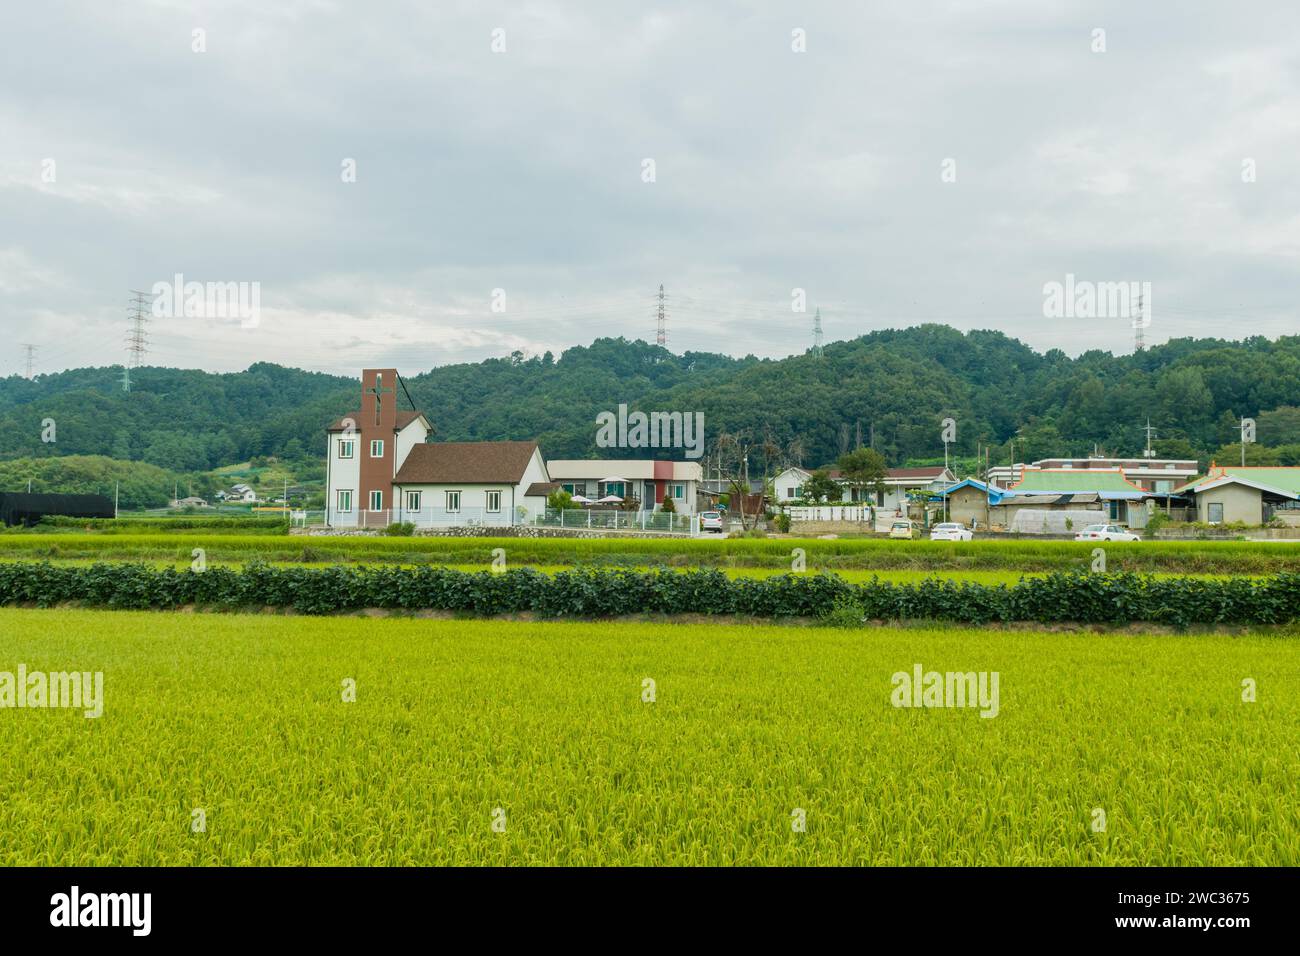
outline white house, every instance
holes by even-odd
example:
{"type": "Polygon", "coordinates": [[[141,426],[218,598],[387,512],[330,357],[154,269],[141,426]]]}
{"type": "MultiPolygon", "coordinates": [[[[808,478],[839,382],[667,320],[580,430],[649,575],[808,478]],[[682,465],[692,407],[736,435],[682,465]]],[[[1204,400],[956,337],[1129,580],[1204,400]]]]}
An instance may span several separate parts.
{"type": "MultiPolygon", "coordinates": [[[[908,492],[940,492],[955,481],[953,473],[942,465],[916,468],[892,468],[887,470],[882,493],[873,494],[869,488],[860,493],[858,489],[849,487],[838,469],[827,469],[828,475],[842,487],[841,495],[837,503],[862,503],[886,511],[906,510],[908,492]]],[[[782,504],[803,499],[805,486],[812,475],[812,471],[792,466],[781,473],[774,479],[777,502],[782,504]]]]}
{"type": "Polygon", "coordinates": [[[547,467],[536,442],[504,441],[500,442],[446,442],[419,444],[412,448],[393,477],[395,521],[411,522],[419,526],[441,524],[502,526],[526,522],[545,512],[547,494],[555,488],[547,476],[547,467]]]}
{"type": "Polygon", "coordinates": [[[550,480],[575,496],[580,495],[593,501],[612,495],[621,499],[636,497],[640,510],[647,511],[661,509],[665,498],[671,498],[678,513],[695,513],[698,488],[703,478],[702,466],[697,462],[683,461],[596,459],[554,460],[547,463],[550,480]]]}
{"type": "Polygon", "coordinates": [[[257,499],[256,493],[251,487],[246,484],[237,484],[232,487],[232,493],[227,495],[226,500],[241,501],[247,503],[256,503],[257,499]]]}

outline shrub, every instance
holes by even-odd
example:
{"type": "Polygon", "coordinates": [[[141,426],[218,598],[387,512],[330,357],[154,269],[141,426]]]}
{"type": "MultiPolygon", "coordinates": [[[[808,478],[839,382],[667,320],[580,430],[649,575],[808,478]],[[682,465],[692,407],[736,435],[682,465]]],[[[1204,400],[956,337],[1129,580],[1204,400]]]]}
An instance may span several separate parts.
{"type": "Polygon", "coordinates": [[[846,625],[851,620],[927,620],[974,624],[1023,622],[1115,624],[1145,622],[1183,627],[1195,624],[1272,625],[1300,621],[1300,573],[1282,573],[1269,578],[1157,578],[1129,573],[1075,573],[1023,579],[1012,587],[981,585],[934,578],[907,585],[873,581],[855,585],[828,574],[729,579],[719,570],[676,572],[671,570],[581,569],[548,575],[531,568],[515,568],[502,573],[460,571],[436,566],[385,566],[275,567],[255,560],[241,568],[211,567],[202,572],[124,563],[97,563],[89,566],[28,562],[0,563],[0,605],[31,604],[44,607],[73,602],[93,607],[159,609],[190,605],[225,607],[286,607],[310,615],[370,608],[447,610],[479,614],[533,612],[544,616],[597,618],[640,613],[819,618],[846,625]]]}
{"type": "Polygon", "coordinates": [[[866,619],[866,613],[862,606],[853,602],[839,602],[820,616],[821,623],[827,626],[847,628],[855,628],[864,626],[866,619]]]}
{"type": "Polygon", "coordinates": [[[410,522],[398,522],[391,523],[384,528],[383,534],[392,537],[410,537],[414,535],[415,527],[414,523],[410,522]]]}

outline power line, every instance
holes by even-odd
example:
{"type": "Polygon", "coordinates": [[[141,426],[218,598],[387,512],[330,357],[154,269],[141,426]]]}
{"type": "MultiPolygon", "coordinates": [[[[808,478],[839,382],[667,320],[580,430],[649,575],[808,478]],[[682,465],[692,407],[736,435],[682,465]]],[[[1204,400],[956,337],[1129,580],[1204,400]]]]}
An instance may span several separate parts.
{"type": "Polygon", "coordinates": [[[659,346],[666,346],[667,342],[665,303],[665,292],[662,282],[659,287],[658,296],[657,328],[656,337],[656,341],[659,346]]]}
{"type": "Polygon", "coordinates": [[[1145,350],[1144,328],[1145,326],[1144,319],[1144,297],[1142,293],[1139,293],[1137,312],[1133,325],[1134,331],[1134,349],[1135,353],[1145,350]]]}
{"type": "Polygon", "coordinates": [[[132,324],[126,340],[128,356],[123,368],[122,384],[124,391],[130,391],[130,369],[141,367],[143,354],[147,352],[147,334],[144,327],[149,318],[149,310],[148,294],[131,289],[133,297],[128,305],[128,316],[132,324]]]}

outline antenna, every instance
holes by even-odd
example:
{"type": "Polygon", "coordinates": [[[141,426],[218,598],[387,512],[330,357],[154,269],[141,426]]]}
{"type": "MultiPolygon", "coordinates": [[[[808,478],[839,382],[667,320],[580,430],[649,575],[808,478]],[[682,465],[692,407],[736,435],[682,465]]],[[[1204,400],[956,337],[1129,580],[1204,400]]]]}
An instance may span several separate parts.
{"type": "Polygon", "coordinates": [[[37,346],[33,344],[22,344],[25,351],[25,377],[30,380],[33,378],[34,356],[37,346]]]}
{"type": "Polygon", "coordinates": [[[818,357],[823,356],[823,333],[820,312],[818,307],[815,313],[813,330],[814,338],[813,354],[818,357]]]}
{"type": "Polygon", "coordinates": [[[130,369],[141,367],[142,357],[147,351],[147,334],[144,326],[149,321],[150,308],[147,293],[131,290],[132,297],[128,306],[128,316],[133,326],[126,337],[128,357],[123,370],[122,382],[124,391],[130,391],[130,369]]]}
{"type": "Polygon", "coordinates": [[[667,340],[665,302],[665,293],[663,284],[660,284],[658,294],[657,330],[656,341],[659,346],[666,346],[667,340]]]}

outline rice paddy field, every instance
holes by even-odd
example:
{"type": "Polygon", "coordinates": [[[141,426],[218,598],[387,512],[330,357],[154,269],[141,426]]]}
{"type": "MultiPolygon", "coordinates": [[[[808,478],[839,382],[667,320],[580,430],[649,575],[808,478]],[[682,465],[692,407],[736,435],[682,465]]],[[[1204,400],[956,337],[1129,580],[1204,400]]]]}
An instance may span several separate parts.
{"type": "MultiPolygon", "coordinates": [[[[159,533],[0,533],[0,560],[140,560],[189,563],[195,549],[202,549],[208,562],[374,563],[470,565],[487,566],[498,549],[512,566],[652,566],[790,569],[797,548],[809,571],[878,571],[1017,572],[1043,572],[1087,569],[1093,560],[1094,543],[1049,540],[905,541],[878,539],[485,538],[211,534],[184,531],[159,533]]],[[[1172,574],[1260,574],[1300,569],[1300,542],[1208,541],[1145,541],[1137,543],[1106,543],[1108,562],[1113,569],[1172,574]]]]}
{"type": "Polygon", "coordinates": [[[2,609],[0,613],[0,670],[103,671],[104,707],[99,719],[66,709],[0,709],[0,865],[494,865],[1295,865],[1300,862],[1300,694],[1300,634],[1146,634],[939,628],[826,628],[686,623],[574,623],[66,610],[2,609]],[[895,707],[893,674],[924,670],[999,673],[997,717],[966,707],[895,707]],[[1256,689],[1254,701],[1242,700],[1247,679],[1256,689]]]}

